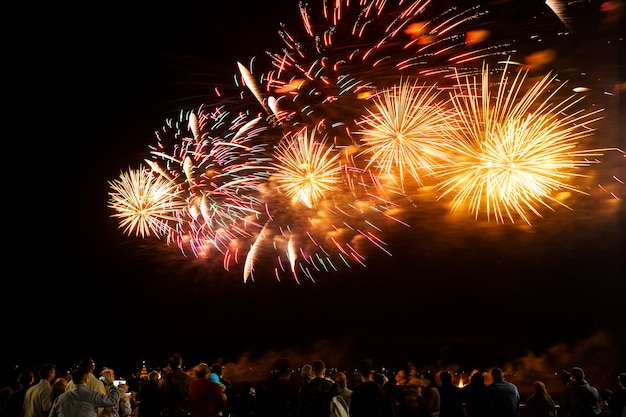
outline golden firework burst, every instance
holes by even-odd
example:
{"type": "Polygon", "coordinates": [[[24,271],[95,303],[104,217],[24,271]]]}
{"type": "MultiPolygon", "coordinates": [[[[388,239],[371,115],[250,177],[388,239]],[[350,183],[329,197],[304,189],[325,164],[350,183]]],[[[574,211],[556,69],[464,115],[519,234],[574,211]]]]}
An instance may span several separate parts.
{"type": "Polygon", "coordinates": [[[278,162],[274,164],[276,170],[273,174],[279,190],[292,199],[293,202],[299,202],[310,208],[314,207],[318,201],[324,198],[328,193],[336,190],[342,168],[337,162],[340,155],[332,146],[326,146],[326,139],[317,142],[315,129],[309,135],[307,129],[305,128],[292,135],[289,135],[280,143],[276,152],[276,158],[278,162]]]}
{"type": "Polygon", "coordinates": [[[458,90],[451,95],[453,105],[458,113],[460,128],[448,130],[455,144],[451,152],[456,153],[455,162],[438,168],[436,174],[446,178],[438,184],[441,197],[452,196],[452,211],[465,207],[478,218],[480,212],[486,212],[487,218],[502,222],[507,218],[513,223],[517,216],[530,225],[529,213],[541,217],[541,207],[553,210],[554,203],[569,208],[554,196],[559,192],[566,191],[586,194],[574,184],[576,178],[585,177],[579,170],[599,161],[595,157],[603,155],[601,149],[580,149],[578,141],[592,134],[593,130],[587,125],[600,119],[598,114],[602,109],[587,112],[576,106],[584,97],[573,95],[560,100],[556,97],[564,84],[554,85],[557,76],[548,74],[527,88],[526,78],[528,71],[519,70],[513,79],[509,79],[507,63],[498,82],[490,84],[490,72],[487,66],[483,68],[481,80],[458,77],[458,90]],[[498,86],[493,92],[492,85],[498,86]]]}
{"type": "Polygon", "coordinates": [[[140,166],[137,170],[131,169],[121,173],[118,179],[109,182],[110,187],[108,207],[117,212],[110,217],[119,218],[120,226],[129,236],[134,232],[136,236],[146,237],[151,236],[162,237],[168,232],[168,221],[176,221],[174,213],[186,206],[185,202],[179,196],[180,192],[176,184],[152,171],[140,166]]]}
{"type": "Polygon", "coordinates": [[[435,86],[421,86],[407,79],[373,98],[375,110],[368,110],[368,115],[364,116],[360,123],[362,129],[355,133],[360,134],[365,148],[360,154],[368,156],[367,168],[373,167],[379,174],[399,179],[400,188],[404,191],[407,174],[415,180],[418,186],[422,185],[421,177],[423,173],[432,173],[434,167],[443,161],[450,161],[445,143],[448,136],[445,131],[452,128],[451,118],[455,115],[444,108],[443,103],[438,99],[439,93],[435,86]]]}

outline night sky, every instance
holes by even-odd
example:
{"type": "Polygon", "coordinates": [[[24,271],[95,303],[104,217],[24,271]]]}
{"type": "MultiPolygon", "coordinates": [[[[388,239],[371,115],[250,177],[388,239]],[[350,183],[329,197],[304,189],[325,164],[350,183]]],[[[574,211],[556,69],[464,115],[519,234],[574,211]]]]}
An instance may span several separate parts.
{"type": "MultiPolygon", "coordinates": [[[[243,283],[240,264],[226,272],[219,260],[198,260],[158,240],[124,236],[107,205],[108,182],[140,164],[163,121],[214,96],[214,86],[231,84],[239,61],[246,64],[256,55],[262,68],[265,50],[280,50],[282,43],[277,33],[281,22],[300,32],[296,0],[240,2],[214,0],[135,10],[106,4],[83,10],[51,8],[29,11],[12,47],[11,73],[4,85],[18,90],[8,124],[15,130],[11,138],[5,137],[6,179],[13,191],[6,202],[12,234],[3,290],[2,381],[11,381],[16,370],[50,361],[65,369],[76,365],[83,356],[92,356],[98,364],[130,373],[145,360],[149,367],[164,367],[170,353],[180,353],[187,367],[201,361],[229,363],[232,378],[248,366],[264,367],[273,357],[288,356],[296,367],[320,356],[329,366],[352,367],[363,357],[372,357],[381,366],[396,368],[410,361],[426,367],[449,366],[468,371],[490,367],[567,369],[578,364],[599,374],[625,371],[626,333],[624,303],[626,292],[624,205],[626,187],[613,178],[626,179],[623,158],[609,152],[606,163],[593,167],[588,196],[573,196],[568,202],[573,210],[559,207],[534,220],[534,226],[488,223],[463,213],[450,214],[446,207],[418,194],[414,212],[399,222],[381,221],[387,250],[367,249],[366,267],[355,265],[296,282],[286,273],[279,282],[273,274],[271,254],[258,265],[255,280],[243,283]]],[[[617,86],[624,81],[618,53],[624,47],[615,22],[602,20],[599,2],[581,2],[570,10],[572,34],[552,65],[581,85],[590,86],[589,103],[606,109],[591,147],[624,147],[624,116],[617,86]],[[582,13],[592,17],[584,25],[574,12],[582,13]]],[[[496,13],[491,24],[501,27],[496,13]]],[[[524,32],[524,21],[515,30],[524,32]]]]}

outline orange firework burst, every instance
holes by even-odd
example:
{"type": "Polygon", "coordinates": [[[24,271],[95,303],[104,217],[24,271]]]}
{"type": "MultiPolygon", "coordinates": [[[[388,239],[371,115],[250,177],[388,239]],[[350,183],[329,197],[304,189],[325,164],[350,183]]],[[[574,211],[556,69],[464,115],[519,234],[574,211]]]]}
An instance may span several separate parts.
{"type": "Polygon", "coordinates": [[[497,85],[497,91],[493,95],[489,80],[489,70],[486,65],[483,69],[481,82],[465,78],[465,84],[458,78],[458,91],[451,95],[453,105],[459,116],[460,129],[449,130],[456,142],[454,150],[458,155],[458,160],[439,169],[436,174],[448,177],[437,186],[443,191],[439,199],[452,194],[452,211],[465,207],[478,218],[480,211],[486,211],[488,220],[493,217],[498,222],[504,222],[505,217],[514,222],[516,215],[530,225],[529,212],[541,218],[540,207],[552,209],[550,202],[569,208],[555,197],[555,192],[568,191],[586,194],[572,183],[574,179],[585,176],[577,171],[598,161],[592,158],[603,155],[600,149],[591,150],[579,149],[577,141],[594,133],[585,125],[601,119],[598,114],[602,109],[589,112],[574,107],[583,97],[570,96],[559,102],[555,97],[564,84],[554,87],[552,83],[556,77],[549,74],[524,91],[527,71],[518,71],[511,83],[507,75],[508,63],[497,85]]]}

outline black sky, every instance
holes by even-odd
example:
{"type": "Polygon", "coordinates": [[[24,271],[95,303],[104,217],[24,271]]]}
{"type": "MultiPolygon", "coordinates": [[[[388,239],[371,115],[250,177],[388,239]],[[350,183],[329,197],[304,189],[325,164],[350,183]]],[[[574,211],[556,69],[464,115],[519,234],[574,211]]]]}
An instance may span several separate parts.
{"type": "MultiPolygon", "coordinates": [[[[8,222],[17,242],[8,257],[2,312],[5,322],[2,373],[18,366],[35,366],[49,360],[70,367],[89,354],[102,365],[131,370],[143,360],[158,368],[172,352],[182,353],[188,365],[201,360],[238,362],[245,352],[261,358],[271,352],[300,352],[298,357],[322,355],[353,364],[363,355],[400,365],[411,360],[426,364],[453,363],[470,368],[496,365],[565,344],[567,352],[600,333],[610,352],[626,349],[624,305],[626,286],[623,201],[612,205],[595,190],[589,200],[576,199],[575,214],[561,208],[530,228],[487,225],[472,220],[451,220],[445,211],[425,202],[421,208],[428,216],[416,215],[410,226],[388,224],[389,254],[371,251],[367,267],[319,274],[314,282],[277,281],[271,274],[260,274],[255,282],[243,283],[238,269],[227,273],[219,264],[184,258],[177,249],[122,234],[107,207],[108,182],[141,162],[155,130],[182,107],[193,108],[211,93],[214,85],[231,83],[236,63],[281,46],[277,31],[282,20],[298,26],[296,1],[236,2],[219,1],[133,9],[102,4],[89,10],[35,9],[15,36],[10,67],[17,74],[6,79],[7,86],[18,82],[11,126],[16,131],[4,146],[12,192],[8,222]],[[36,40],[29,40],[27,32],[37,33],[36,40]]],[[[599,125],[602,134],[624,144],[623,111],[609,98],[608,120],[599,125]]],[[[591,46],[620,38],[596,28],[585,39],[591,46]]],[[[620,69],[616,59],[609,59],[611,72],[620,69]]],[[[623,165],[611,168],[625,179],[623,165]]],[[[576,357],[598,361],[584,352],[576,357]]]]}

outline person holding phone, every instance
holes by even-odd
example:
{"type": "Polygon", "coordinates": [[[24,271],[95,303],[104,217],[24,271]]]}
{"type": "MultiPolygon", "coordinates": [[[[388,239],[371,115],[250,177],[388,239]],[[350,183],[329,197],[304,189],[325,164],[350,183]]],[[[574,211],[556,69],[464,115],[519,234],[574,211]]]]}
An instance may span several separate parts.
{"type": "Polygon", "coordinates": [[[84,368],[78,368],[72,372],[72,379],[73,385],[72,389],[63,393],[56,398],[52,406],[49,417],[96,417],[98,412],[99,407],[117,408],[120,400],[120,392],[114,384],[114,375],[113,371],[103,373],[106,390],[106,394],[90,390],[87,385],[90,379],[90,374],[88,370],[84,368]]]}

